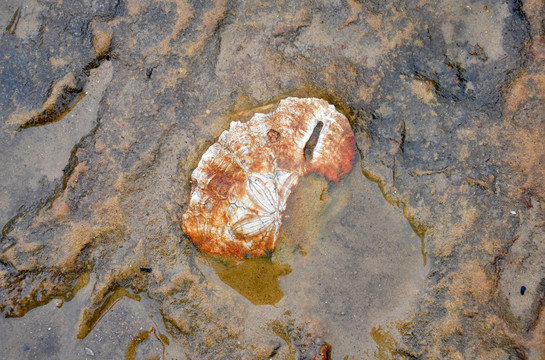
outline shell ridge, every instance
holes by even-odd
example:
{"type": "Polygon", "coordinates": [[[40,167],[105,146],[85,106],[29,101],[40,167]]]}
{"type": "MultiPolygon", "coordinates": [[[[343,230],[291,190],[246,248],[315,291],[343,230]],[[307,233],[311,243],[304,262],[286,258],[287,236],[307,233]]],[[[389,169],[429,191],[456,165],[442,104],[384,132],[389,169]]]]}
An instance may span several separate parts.
{"type": "Polygon", "coordinates": [[[230,148],[229,148],[227,144],[222,143],[218,142],[217,144],[220,144],[222,147],[224,149],[231,155],[234,161],[238,164],[245,174],[246,175],[248,171],[248,167],[242,162],[234,151],[230,148]]]}
{"type": "Polygon", "coordinates": [[[244,218],[236,222],[233,226],[233,231],[238,234],[248,236],[254,236],[259,234],[263,232],[274,223],[274,218],[271,214],[267,214],[262,216],[255,216],[244,218]]]}
{"type": "Polygon", "coordinates": [[[276,211],[278,202],[278,195],[270,191],[263,180],[256,176],[250,175],[247,182],[247,193],[250,199],[258,206],[263,210],[269,213],[272,213],[276,211]]]}
{"type": "Polygon", "coordinates": [[[281,186],[280,199],[280,210],[283,211],[286,207],[287,202],[288,198],[291,193],[291,188],[296,184],[298,180],[298,175],[297,177],[296,173],[291,173],[284,181],[281,186]]]}

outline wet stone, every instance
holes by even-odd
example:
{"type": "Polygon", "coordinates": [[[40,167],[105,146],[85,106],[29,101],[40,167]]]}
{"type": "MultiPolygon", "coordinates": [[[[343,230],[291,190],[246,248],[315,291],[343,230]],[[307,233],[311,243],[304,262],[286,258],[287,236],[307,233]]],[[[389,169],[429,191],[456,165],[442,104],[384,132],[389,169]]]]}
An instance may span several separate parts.
{"type": "Polygon", "coordinates": [[[95,354],[94,354],[93,350],[87,347],[85,347],[84,350],[85,350],[85,354],[89,356],[93,356],[93,358],[95,354]]]}
{"type": "MultiPolygon", "coordinates": [[[[1,354],[9,359],[86,357],[85,348],[91,349],[97,358],[256,359],[323,358],[325,344],[331,345],[331,358],[541,359],[545,356],[544,262],[545,139],[544,4],[542,0],[502,1],[281,1],[85,1],[0,1],[0,106],[4,115],[0,124],[0,306],[1,354]],[[281,100],[291,97],[324,99],[346,118],[359,157],[344,174],[302,173],[285,206],[276,246],[250,261],[245,258],[210,258],[183,231],[192,191],[191,175],[206,152],[234,122],[246,123],[256,114],[272,114],[281,100]]],[[[304,164],[314,161],[326,124],[312,141],[303,138],[296,152],[304,164]]],[[[282,128],[272,126],[261,129],[263,147],[279,146],[289,137],[282,128]]],[[[281,213],[266,203],[265,225],[281,213]]],[[[236,228],[250,231],[255,223],[244,221],[236,228]]],[[[265,189],[255,178],[252,190],[265,189]]],[[[203,209],[215,210],[210,202],[203,209]]]]}

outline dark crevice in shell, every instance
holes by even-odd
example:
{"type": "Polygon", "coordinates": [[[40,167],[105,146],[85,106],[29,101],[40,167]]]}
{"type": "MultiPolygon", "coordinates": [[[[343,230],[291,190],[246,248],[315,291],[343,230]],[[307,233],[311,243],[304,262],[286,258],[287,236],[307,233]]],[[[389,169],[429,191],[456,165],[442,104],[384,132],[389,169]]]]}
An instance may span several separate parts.
{"type": "Polygon", "coordinates": [[[314,149],[318,141],[321,131],[323,127],[323,122],[319,121],[316,125],[304,148],[304,152],[305,158],[308,161],[312,160],[313,156],[314,149]]]}

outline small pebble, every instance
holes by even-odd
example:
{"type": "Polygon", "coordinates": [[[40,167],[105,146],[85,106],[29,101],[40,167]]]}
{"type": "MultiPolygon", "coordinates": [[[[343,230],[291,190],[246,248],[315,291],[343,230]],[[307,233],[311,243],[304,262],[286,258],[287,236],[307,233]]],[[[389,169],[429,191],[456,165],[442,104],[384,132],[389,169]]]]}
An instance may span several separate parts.
{"type": "Polygon", "coordinates": [[[153,67],[150,67],[146,69],[146,76],[149,78],[151,78],[151,76],[153,72],[153,67]]]}
{"type": "Polygon", "coordinates": [[[152,272],[152,268],[150,267],[140,267],[140,271],[150,273],[152,272]]]}
{"type": "Polygon", "coordinates": [[[522,286],[520,290],[521,295],[524,295],[526,290],[526,287],[524,286],[522,286]]]}
{"type": "Polygon", "coordinates": [[[93,350],[89,349],[91,348],[85,347],[85,351],[86,355],[93,356],[94,356],[94,354],[93,350]]]}

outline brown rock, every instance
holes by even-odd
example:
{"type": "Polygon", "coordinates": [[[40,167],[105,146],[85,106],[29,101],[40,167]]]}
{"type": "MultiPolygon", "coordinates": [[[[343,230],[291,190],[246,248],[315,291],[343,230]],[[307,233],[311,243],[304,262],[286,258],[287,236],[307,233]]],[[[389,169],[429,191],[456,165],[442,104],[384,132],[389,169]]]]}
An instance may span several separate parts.
{"type": "Polygon", "coordinates": [[[70,210],[67,204],[62,199],[58,199],[54,201],[52,205],[52,209],[53,213],[56,218],[63,218],[67,216],[69,214],[70,210]]]}
{"type": "Polygon", "coordinates": [[[97,140],[96,138],[94,149],[95,153],[99,154],[103,153],[106,148],[106,144],[102,138],[98,138],[97,140]]]}
{"type": "Polygon", "coordinates": [[[112,33],[107,32],[97,31],[93,37],[93,44],[95,51],[97,57],[102,57],[108,54],[110,50],[111,46],[112,38],[112,33]]]}

